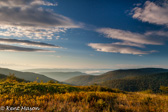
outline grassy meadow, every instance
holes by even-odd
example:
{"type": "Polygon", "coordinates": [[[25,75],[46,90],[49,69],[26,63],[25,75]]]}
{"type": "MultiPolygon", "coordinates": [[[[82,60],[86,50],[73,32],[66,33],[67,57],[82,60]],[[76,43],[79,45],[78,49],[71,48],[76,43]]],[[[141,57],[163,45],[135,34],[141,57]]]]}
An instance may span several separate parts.
{"type": "MultiPolygon", "coordinates": [[[[155,94],[148,91],[140,92],[127,92],[121,91],[117,89],[112,89],[104,87],[98,86],[72,86],[64,84],[59,84],[52,81],[46,83],[34,81],[34,82],[17,81],[15,77],[8,77],[7,79],[0,82],[0,106],[6,107],[10,108],[13,112],[17,112],[16,107],[25,106],[24,112],[26,109],[30,111],[32,106],[32,111],[45,112],[168,112],[168,95],[159,93],[155,94]],[[38,110],[33,110],[35,108],[38,110]]],[[[165,90],[167,88],[161,87],[165,90]]],[[[20,109],[19,111],[23,111],[20,109]]]]}

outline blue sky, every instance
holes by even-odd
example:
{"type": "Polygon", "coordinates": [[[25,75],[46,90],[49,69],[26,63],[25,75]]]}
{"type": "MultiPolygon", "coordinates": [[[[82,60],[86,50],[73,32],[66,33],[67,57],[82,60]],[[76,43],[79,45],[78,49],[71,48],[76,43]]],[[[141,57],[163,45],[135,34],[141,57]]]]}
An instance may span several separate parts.
{"type": "Polygon", "coordinates": [[[142,0],[64,0],[12,0],[14,1],[8,0],[4,1],[0,1],[0,59],[1,57],[0,67],[3,67],[15,69],[44,68],[96,68],[94,69],[102,68],[113,69],[126,68],[157,67],[168,68],[168,59],[167,61],[168,53],[168,3],[164,0],[159,1],[155,0],[150,1],[142,0]]]}

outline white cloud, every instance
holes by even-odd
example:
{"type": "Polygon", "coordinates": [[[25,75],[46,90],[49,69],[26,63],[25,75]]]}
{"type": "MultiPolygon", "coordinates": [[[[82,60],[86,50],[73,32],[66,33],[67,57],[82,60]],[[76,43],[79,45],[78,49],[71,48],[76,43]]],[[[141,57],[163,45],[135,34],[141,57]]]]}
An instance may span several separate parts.
{"type": "Polygon", "coordinates": [[[91,47],[94,49],[96,49],[96,51],[107,52],[117,53],[126,54],[131,54],[136,55],[147,54],[155,52],[158,52],[154,50],[150,51],[144,51],[130,47],[131,46],[133,45],[120,45],[117,43],[118,44],[114,43],[109,44],[95,43],[91,43],[87,45],[91,47]]]}
{"type": "Polygon", "coordinates": [[[101,28],[96,30],[97,32],[105,34],[106,37],[110,38],[124,41],[133,43],[144,44],[158,45],[162,45],[162,42],[156,41],[147,36],[143,34],[135,33],[128,31],[121,30],[117,29],[107,28],[101,28]]]}
{"type": "Polygon", "coordinates": [[[45,39],[43,38],[49,39],[53,39],[51,38],[56,37],[58,40],[60,36],[56,36],[56,34],[54,33],[64,32],[68,29],[66,28],[58,28],[54,27],[46,28],[28,27],[12,26],[6,25],[8,26],[0,26],[0,34],[1,36],[12,37],[10,36],[19,37],[27,37],[31,39],[45,39]]]}
{"type": "Polygon", "coordinates": [[[62,15],[56,13],[51,10],[44,8],[40,7],[43,5],[48,6],[55,6],[58,4],[52,4],[54,3],[47,2],[44,0],[1,0],[0,3],[0,35],[5,36],[10,36],[21,37],[25,36],[30,38],[41,39],[47,38],[49,39],[53,38],[55,33],[60,32],[64,32],[69,28],[78,28],[81,26],[77,24],[69,18],[62,15]]]}
{"type": "Polygon", "coordinates": [[[144,49],[146,44],[147,45],[163,45],[164,43],[164,39],[160,36],[164,36],[168,33],[162,32],[147,32],[143,34],[131,32],[130,31],[126,31],[117,29],[107,28],[100,28],[95,30],[100,33],[105,35],[106,38],[110,38],[112,39],[119,40],[119,42],[107,43],[91,43],[87,45],[91,47],[94,49],[96,49],[96,51],[107,52],[117,53],[126,54],[132,54],[136,55],[149,54],[158,51],[152,50],[148,51],[142,50],[142,48],[144,49]],[[139,49],[140,47],[141,49],[139,49]]]}
{"type": "MultiPolygon", "coordinates": [[[[164,45],[164,41],[167,40],[165,37],[168,37],[168,33],[165,31],[149,31],[143,34],[141,33],[135,33],[133,32],[116,29],[108,28],[100,28],[95,30],[100,33],[105,35],[105,37],[117,40],[119,40],[119,42],[111,43],[91,43],[87,45],[91,47],[94,49],[96,49],[96,51],[107,52],[119,53],[126,54],[135,54],[139,55],[152,53],[157,51],[154,50],[146,51],[140,49],[145,48],[145,45],[164,45]]],[[[143,4],[136,4],[136,6],[132,11],[132,17],[140,20],[144,22],[147,22],[160,25],[164,25],[168,26],[168,4],[164,2],[159,5],[156,5],[154,2],[146,1],[143,7],[140,6],[143,4]]]]}
{"type": "Polygon", "coordinates": [[[132,10],[133,14],[133,16],[132,17],[140,20],[144,22],[147,22],[160,25],[164,25],[168,26],[168,4],[166,3],[161,4],[163,5],[156,5],[154,2],[146,1],[144,5],[144,7],[140,8],[142,7],[136,7],[132,10]]]}

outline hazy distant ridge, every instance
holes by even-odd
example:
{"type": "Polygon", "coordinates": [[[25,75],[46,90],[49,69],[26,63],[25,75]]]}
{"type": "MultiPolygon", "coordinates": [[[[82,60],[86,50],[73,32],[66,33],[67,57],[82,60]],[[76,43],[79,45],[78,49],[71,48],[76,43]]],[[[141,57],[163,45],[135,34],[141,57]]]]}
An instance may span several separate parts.
{"type": "Polygon", "coordinates": [[[42,74],[53,79],[60,81],[64,81],[70,78],[77,76],[83,75],[87,75],[87,74],[79,72],[40,72],[40,74],[42,74]]]}

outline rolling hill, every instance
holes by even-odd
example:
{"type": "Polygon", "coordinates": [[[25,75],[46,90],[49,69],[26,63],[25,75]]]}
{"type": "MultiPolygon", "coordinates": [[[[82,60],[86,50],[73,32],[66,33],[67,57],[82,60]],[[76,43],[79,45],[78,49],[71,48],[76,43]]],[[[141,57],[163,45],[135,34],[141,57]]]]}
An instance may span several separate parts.
{"type": "Polygon", "coordinates": [[[101,75],[96,76],[92,75],[79,76],[71,78],[65,81],[67,83],[73,84],[76,85],[91,85],[97,83],[95,84],[99,84],[102,83],[106,81],[120,79],[130,77],[140,76],[144,75],[148,75],[152,74],[161,73],[168,72],[168,69],[156,68],[141,68],[139,69],[130,69],[120,70],[110,71],[101,75]]]}
{"type": "Polygon", "coordinates": [[[80,72],[40,72],[40,74],[42,74],[46,76],[59,81],[63,81],[73,77],[83,75],[87,75],[87,74],[80,72]]]}
{"type": "MultiPolygon", "coordinates": [[[[27,82],[19,82],[15,80],[7,80],[4,82],[0,82],[0,105],[5,105],[10,105],[9,110],[9,111],[18,112],[16,111],[23,112],[29,111],[35,112],[39,112],[37,111],[44,112],[168,112],[168,97],[167,93],[158,94],[141,92],[128,92],[122,91],[118,89],[111,89],[106,87],[96,86],[74,86],[63,84],[53,83],[49,82],[47,83],[27,82]],[[25,109],[20,110],[12,107],[20,107],[20,105],[26,105],[25,109]],[[26,108],[28,107],[34,107],[32,108],[26,108]]],[[[1,108],[1,112],[8,112],[8,110],[3,110],[2,106],[1,108]]],[[[166,88],[168,87],[163,87],[166,88]]]]}
{"type": "Polygon", "coordinates": [[[11,72],[11,74],[15,74],[16,77],[22,79],[29,81],[36,81],[36,79],[39,83],[42,79],[43,82],[48,82],[46,81],[52,80],[57,81],[53,79],[43,75],[35,73],[29,72],[22,72],[14,70],[4,68],[0,68],[0,74],[9,75],[11,72]],[[38,76],[38,81],[37,79],[38,76]]]}
{"type": "Polygon", "coordinates": [[[160,85],[161,86],[168,86],[168,72],[166,73],[161,73],[149,75],[137,76],[133,77],[129,77],[121,79],[112,80],[108,81],[106,81],[100,84],[100,85],[112,88],[117,88],[121,90],[128,91],[143,91],[149,89],[155,92],[159,92],[160,85]]]}

